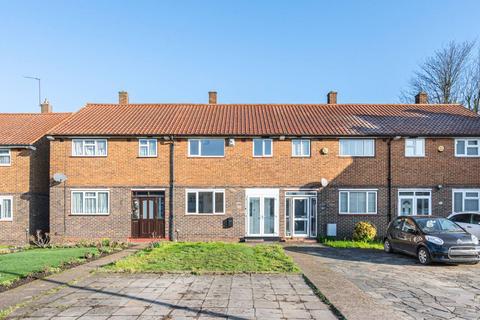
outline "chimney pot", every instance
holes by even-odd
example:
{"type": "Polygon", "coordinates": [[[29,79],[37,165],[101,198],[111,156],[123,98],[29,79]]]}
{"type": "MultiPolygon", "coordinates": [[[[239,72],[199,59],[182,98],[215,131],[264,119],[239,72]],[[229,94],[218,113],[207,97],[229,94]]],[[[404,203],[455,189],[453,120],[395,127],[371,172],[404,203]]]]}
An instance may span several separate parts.
{"type": "Polygon", "coordinates": [[[210,91],[209,94],[209,104],[217,104],[217,92],[215,91],[210,91]]]}
{"type": "Polygon", "coordinates": [[[327,103],[330,104],[337,104],[337,92],[333,91],[330,91],[327,95],[327,103]]]}
{"type": "Polygon", "coordinates": [[[51,113],[52,111],[52,107],[47,99],[45,99],[43,103],[39,106],[41,106],[41,113],[51,113]]]}
{"type": "Polygon", "coordinates": [[[120,91],[119,94],[119,104],[121,105],[125,105],[129,104],[129,101],[128,92],[124,91],[120,91]]]}
{"type": "Polygon", "coordinates": [[[427,93],[422,91],[423,92],[419,92],[415,97],[415,104],[428,104],[428,97],[427,93]]]}

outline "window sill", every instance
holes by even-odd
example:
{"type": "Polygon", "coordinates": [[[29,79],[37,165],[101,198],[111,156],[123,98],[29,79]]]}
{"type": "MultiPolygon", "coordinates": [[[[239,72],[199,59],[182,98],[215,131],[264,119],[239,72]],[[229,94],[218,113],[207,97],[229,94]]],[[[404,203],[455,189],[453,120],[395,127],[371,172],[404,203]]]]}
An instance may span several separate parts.
{"type": "Polygon", "coordinates": [[[11,219],[0,219],[0,222],[13,222],[13,218],[11,219]]]}
{"type": "Polygon", "coordinates": [[[373,215],[377,215],[376,211],[375,213],[339,213],[341,212],[337,213],[340,215],[351,216],[363,216],[367,215],[369,216],[373,215]]]}
{"type": "Polygon", "coordinates": [[[154,156],[138,156],[136,157],[141,159],[142,158],[148,158],[146,159],[151,158],[158,158],[158,156],[156,155],[154,156]]]}
{"type": "Polygon", "coordinates": [[[70,214],[70,216],[107,216],[111,214],[109,213],[77,213],[73,214],[70,214]]]}
{"type": "Polygon", "coordinates": [[[189,216],[223,216],[226,214],[224,213],[187,213],[184,215],[189,216]]]}
{"type": "Polygon", "coordinates": [[[10,167],[11,166],[11,162],[10,164],[0,164],[0,167],[10,167]]]}
{"type": "Polygon", "coordinates": [[[364,155],[366,156],[358,155],[338,155],[338,157],[343,158],[375,158],[375,155],[364,155]]]}
{"type": "Polygon", "coordinates": [[[189,155],[188,158],[225,158],[224,154],[223,156],[197,156],[189,155]]]}
{"type": "Polygon", "coordinates": [[[77,156],[75,155],[71,155],[71,158],[107,158],[107,155],[81,155],[77,156]]]}
{"type": "Polygon", "coordinates": [[[405,158],[425,158],[425,155],[417,156],[411,156],[405,155],[405,158]]]}
{"type": "Polygon", "coordinates": [[[311,156],[310,155],[300,156],[293,155],[290,157],[295,158],[310,158],[311,156]]]}

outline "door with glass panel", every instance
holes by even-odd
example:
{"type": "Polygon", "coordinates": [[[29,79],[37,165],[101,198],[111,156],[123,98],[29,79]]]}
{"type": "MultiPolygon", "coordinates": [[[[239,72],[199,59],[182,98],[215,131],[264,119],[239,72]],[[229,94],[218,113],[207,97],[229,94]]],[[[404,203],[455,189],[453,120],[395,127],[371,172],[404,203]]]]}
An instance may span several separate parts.
{"type": "Polygon", "coordinates": [[[399,216],[425,215],[431,215],[431,191],[427,190],[400,190],[398,194],[398,212],[399,216]]]}
{"type": "Polygon", "coordinates": [[[274,189],[247,189],[246,194],[246,234],[249,236],[278,236],[278,190],[274,189]]]}
{"type": "Polygon", "coordinates": [[[132,202],[132,238],[165,238],[165,222],[164,199],[164,192],[135,192],[132,202]]]}
{"type": "Polygon", "coordinates": [[[286,200],[285,213],[286,217],[285,221],[286,229],[286,236],[301,237],[316,237],[317,231],[317,193],[314,191],[290,191],[286,193],[286,200]]]}

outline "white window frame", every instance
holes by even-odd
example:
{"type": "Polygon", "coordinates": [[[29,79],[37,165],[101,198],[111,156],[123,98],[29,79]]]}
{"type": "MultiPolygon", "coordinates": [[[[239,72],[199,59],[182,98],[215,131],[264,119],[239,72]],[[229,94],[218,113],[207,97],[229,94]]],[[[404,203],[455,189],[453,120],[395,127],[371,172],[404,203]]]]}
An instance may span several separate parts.
{"type": "Polygon", "coordinates": [[[80,138],[76,139],[72,139],[72,157],[107,157],[108,155],[108,140],[106,139],[92,138],[80,138]],[[86,155],[85,152],[85,141],[87,140],[93,140],[94,142],[94,154],[92,155],[86,155]],[[98,152],[98,141],[105,141],[105,154],[99,155],[98,152]],[[75,154],[75,142],[79,141],[83,142],[82,143],[82,154],[80,155],[75,154]]]}
{"type": "Polygon", "coordinates": [[[406,215],[400,215],[401,209],[401,199],[404,198],[409,198],[413,199],[412,207],[413,211],[412,217],[417,215],[417,209],[416,200],[419,199],[429,199],[429,211],[428,215],[423,215],[426,216],[431,216],[433,208],[432,209],[433,204],[432,199],[432,190],[430,189],[399,189],[397,195],[397,216],[408,217],[410,216],[406,215]],[[418,196],[417,197],[416,192],[429,192],[429,196],[418,196]],[[410,196],[402,196],[401,197],[400,192],[413,192],[414,194],[410,196]]]}
{"type": "Polygon", "coordinates": [[[461,213],[476,212],[480,212],[480,193],[480,189],[452,189],[452,212],[455,213],[461,213]],[[464,210],[465,206],[465,200],[468,199],[479,199],[479,211],[466,211],[464,210]],[[455,211],[455,193],[462,193],[462,211],[459,212],[455,211]],[[479,193],[479,197],[477,198],[470,197],[466,197],[466,193],[470,193],[468,192],[477,192],[479,193]]]}
{"type": "Polygon", "coordinates": [[[425,157],[425,154],[426,142],[425,138],[405,138],[404,142],[405,144],[405,157],[425,157]],[[408,149],[409,147],[407,145],[408,141],[413,141],[414,143],[414,147],[413,145],[414,151],[413,149],[414,153],[409,155],[408,153],[408,149]],[[421,143],[422,150],[421,148],[421,154],[416,154],[417,151],[419,147],[419,143],[421,143]]]}
{"type": "MultiPolygon", "coordinates": [[[[378,211],[378,189],[339,189],[338,192],[338,211],[340,215],[377,215],[378,211]],[[348,211],[345,211],[347,212],[342,211],[341,200],[341,193],[347,193],[347,201],[349,202],[350,200],[350,192],[365,192],[366,194],[366,206],[367,212],[363,213],[352,213],[348,211]],[[369,202],[369,200],[368,193],[374,193],[375,195],[375,212],[368,212],[369,202]]],[[[351,203],[347,203],[347,210],[349,210],[350,206],[350,204],[351,203]]]]}
{"type": "Polygon", "coordinates": [[[75,216],[105,216],[110,215],[110,209],[111,203],[110,190],[108,189],[72,189],[71,192],[70,202],[71,202],[70,210],[70,215],[75,216]],[[84,212],[86,206],[85,204],[86,200],[85,193],[95,193],[96,202],[97,210],[98,212],[98,193],[107,193],[107,197],[108,201],[107,206],[107,212],[105,213],[85,213],[87,212],[79,213],[74,213],[73,210],[73,193],[81,193],[79,192],[83,193],[83,201],[82,206],[84,212]]]}
{"type": "Polygon", "coordinates": [[[310,157],[311,155],[311,140],[309,139],[292,139],[291,144],[291,153],[292,157],[310,157]],[[300,142],[300,147],[301,145],[300,151],[301,151],[300,155],[295,155],[294,152],[294,142],[298,142],[296,141],[300,142]],[[308,151],[309,151],[307,155],[303,147],[303,142],[306,141],[307,141],[309,146],[308,151]]]}
{"type": "Polygon", "coordinates": [[[158,143],[157,139],[149,138],[139,138],[138,141],[138,156],[142,158],[154,158],[158,156],[158,143]],[[155,142],[155,150],[154,154],[150,154],[150,142],[153,141],[155,142]],[[148,153],[147,155],[142,155],[141,152],[141,148],[143,147],[147,147],[148,153]]]}
{"type": "Polygon", "coordinates": [[[209,216],[216,215],[225,215],[226,207],[225,190],[223,189],[186,189],[185,192],[185,215],[204,216],[204,215],[209,216]],[[212,206],[212,213],[200,213],[198,212],[199,206],[199,198],[198,193],[200,193],[201,192],[212,192],[213,194],[213,198],[212,196],[213,201],[212,206]],[[188,212],[188,194],[191,193],[195,193],[196,195],[196,208],[195,212],[188,212]],[[222,193],[223,195],[223,212],[215,212],[216,210],[216,203],[215,194],[217,193],[222,193]]]}
{"type": "Polygon", "coordinates": [[[187,149],[188,147],[188,157],[192,157],[211,158],[221,158],[225,157],[225,139],[221,138],[196,138],[192,139],[188,139],[188,144],[187,149]],[[203,140],[216,140],[220,141],[220,139],[223,143],[223,155],[202,155],[202,151],[201,142],[203,140]],[[193,141],[199,141],[198,149],[200,154],[196,155],[191,154],[191,142],[193,141]]]}
{"type": "Polygon", "coordinates": [[[252,151],[253,157],[260,158],[269,157],[273,157],[273,139],[269,138],[256,138],[252,140],[252,151]],[[262,154],[260,155],[255,155],[255,141],[261,141],[262,145],[262,154]],[[266,154],[265,151],[265,141],[270,141],[271,148],[271,152],[270,154],[266,154]]]}
{"type": "Polygon", "coordinates": [[[14,208],[13,196],[0,196],[0,221],[13,221],[14,212],[14,208]],[[10,210],[11,208],[10,216],[9,218],[5,218],[3,215],[3,201],[6,200],[10,200],[10,210]]]}
{"type": "Polygon", "coordinates": [[[10,149],[0,148],[0,150],[4,150],[8,151],[8,154],[7,155],[3,155],[1,156],[7,157],[9,158],[9,162],[7,163],[3,163],[5,164],[0,163],[0,166],[11,166],[12,162],[11,150],[10,149]]]}
{"type": "Polygon", "coordinates": [[[468,157],[473,158],[480,157],[480,138],[457,138],[454,140],[455,148],[455,157],[468,157]],[[468,145],[468,141],[477,141],[477,146],[476,146],[478,153],[477,155],[468,155],[467,152],[468,145]],[[459,141],[464,141],[465,143],[465,154],[458,154],[457,145],[459,141]]]}
{"type": "Polygon", "coordinates": [[[376,151],[376,142],[374,138],[340,138],[338,144],[339,142],[339,156],[342,157],[375,157],[376,151]],[[373,153],[371,154],[355,155],[345,154],[342,145],[342,141],[362,141],[364,145],[366,141],[372,141],[373,143],[373,147],[372,149],[373,153]]]}

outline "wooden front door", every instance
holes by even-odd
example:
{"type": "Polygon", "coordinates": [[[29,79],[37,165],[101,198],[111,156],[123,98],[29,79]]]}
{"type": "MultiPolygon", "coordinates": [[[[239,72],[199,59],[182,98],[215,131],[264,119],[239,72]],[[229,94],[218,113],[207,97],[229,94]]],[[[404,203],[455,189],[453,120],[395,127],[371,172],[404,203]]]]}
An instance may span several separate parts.
{"type": "Polygon", "coordinates": [[[164,201],[164,197],[134,197],[133,200],[134,212],[132,215],[132,238],[165,238],[165,224],[164,201]]]}

